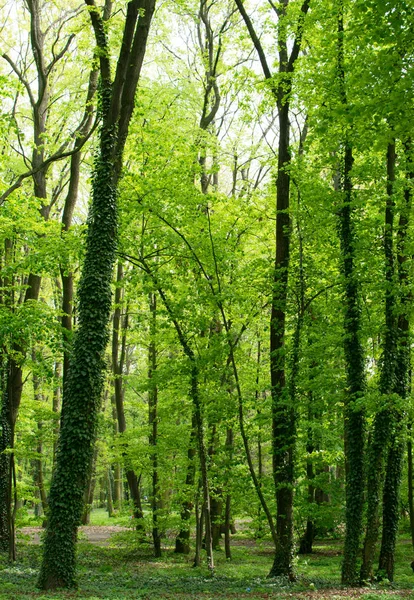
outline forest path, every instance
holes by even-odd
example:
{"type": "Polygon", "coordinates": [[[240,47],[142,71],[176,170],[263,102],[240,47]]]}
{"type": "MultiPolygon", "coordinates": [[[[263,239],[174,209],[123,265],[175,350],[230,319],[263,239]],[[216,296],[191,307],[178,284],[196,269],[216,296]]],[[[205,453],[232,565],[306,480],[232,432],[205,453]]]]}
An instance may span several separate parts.
{"type": "MultiPolygon", "coordinates": [[[[128,528],[120,526],[82,526],[78,528],[82,538],[85,536],[88,542],[103,546],[107,545],[108,541],[112,534],[128,530],[128,528]]],[[[23,527],[18,529],[18,535],[29,536],[30,538],[30,543],[39,544],[41,535],[44,530],[43,528],[38,526],[39,527],[23,527]]]]}

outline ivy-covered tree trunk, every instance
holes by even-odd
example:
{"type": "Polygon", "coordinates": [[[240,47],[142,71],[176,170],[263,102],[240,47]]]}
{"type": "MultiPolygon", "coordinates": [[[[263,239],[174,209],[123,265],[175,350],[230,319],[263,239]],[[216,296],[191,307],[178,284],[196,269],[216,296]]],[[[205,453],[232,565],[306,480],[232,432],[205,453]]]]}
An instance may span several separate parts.
{"type": "MultiPolygon", "coordinates": [[[[357,564],[361,534],[364,486],[364,449],[365,419],[361,399],[365,389],[364,355],[360,339],[360,314],[359,283],[355,270],[355,243],[353,193],[351,174],[354,160],[352,146],[349,140],[349,132],[345,130],[342,143],[343,159],[340,176],[341,207],[338,212],[339,223],[338,224],[341,247],[341,267],[344,283],[345,312],[344,317],[344,349],[347,383],[344,410],[344,436],[346,495],[346,528],[342,569],[342,584],[353,585],[358,581],[357,564]]],[[[338,36],[337,55],[338,85],[342,106],[346,111],[348,106],[346,89],[344,59],[344,44],[343,1],[340,0],[338,15],[338,36]]]]}
{"type": "MultiPolygon", "coordinates": [[[[80,150],[91,132],[93,122],[94,110],[93,101],[95,97],[98,86],[98,70],[93,68],[90,74],[84,114],[73,147],[74,153],[71,158],[70,165],[70,176],[67,194],[65,200],[62,215],[62,233],[63,237],[71,227],[79,190],[80,170],[82,155],[80,150]]],[[[71,269],[71,265],[60,263],[60,270],[62,285],[62,314],[61,322],[64,333],[63,379],[64,383],[67,377],[69,368],[71,334],[73,325],[74,276],[71,269]]]]}
{"type": "Polygon", "coordinates": [[[412,183],[414,176],[411,138],[405,144],[406,172],[406,184],[404,194],[404,204],[401,211],[397,234],[398,281],[400,290],[400,303],[398,319],[396,365],[394,391],[400,398],[400,405],[393,406],[391,414],[392,429],[387,461],[386,475],[383,496],[383,525],[379,564],[379,574],[384,573],[389,580],[393,582],[394,572],[394,558],[400,511],[399,506],[400,487],[403,467],[404,444],[403,421],[406,400],[410,392],[410,319],[412,296],[410,289],[409,272],[410,252],[408,242],[408,235],[412,202],[412,183]]]}
{"type": "Polygon", "coordinates": [[[3,359],[5,364],[2,364],[2,397],[2,404],[0,416],[0,423],[1,427],[0,432],[0,551],[8,552],[11,538],[10,533],[10,516],[11,507],[10,488],[9,484],[11,471],[10,456],[12,456],[4,451],[11,446],[10,414],[9,416],[10,406],[7,385],[9,378],[8,370],[9,366],[8,361],[3,359]]]}
{"type": "Polygon", "coordinates": [[[359,288],[354,269],[355,253],[351,203],[352,199],[350,173],[352,166],[352,150],[347,142],[345,149],[344,174],[344,199],[340,214],[340,229],[345,285],[344,349],[347,377],[347,388],[344,411],[344,443],[346,467],[346,531],[344,547],[344,558],[342,568],[342,584],[353,584],[357,582],[357,563],[361,533],[364,486],[364,446],[365,424],[364,411],[360,404],[365,385],[363,350],[360,341],[360,321],[359,288]]]}
{"type": "Polygon", "coordinates": [[[101,84],[100,93],[102,120],[99,151],[95,161],[92,185],[92,199],[89,215],[85,257],[78,292],[78,328],[75,335],[70,368],[64,390],[61,426],[56,467],[53,475],[49,499],[50,513],[43,550],[43,559],[38,584],[42,589],[69,588],[75,586],[76,547],[77,529],[81,519],[84,494],[91,468],[97,420],[103,383],[104,354],[108,340],[108,325],[111,307],[111,285],[117,238],[117,187],[122,165],[122,156],[147,40],[154,4],[151,0],[144,2],[133,0],[128,3],[121,49],[114,80],[111,79],[110,54],[105,25],[93,0],[85,0],[90,8],[90,16],[99,52],[101,84]]]}
{"type": "MultiPolygon", "coordinates": [[[[84,492],[92,464],[93,448],[103,383],[104,353],[108,339],[107,328],[111,305],[111,280],[115,251],[116,229],[116,196],[113,184],[113,170],[110,166],[115,142],[114,128],[103,126],[101,134],[101,151],[96,161],[93,185],[93,197],[89,220],[86,254],[78,293],[79,303],[79,326],[75,336],[71,364],[64,390],[60,436],[58,446],[57,461],[50,492],[50,517],[45,540],[42,567],[39,582],[40,588],[49,589],[75,586],[75,551],[77,531],[82,512],[84,492]]],[[[107,110],[111,99],[107,90],[102,90],[102,105],[107,110]]]]}
{"type": "Polygon", "coordinates": [[[367,452],[368,456],[367,473],[367,523],[362,558],[363,558],[360,577],[362,582],[373,578],[373,564],[379,529],[379,513],[380,499],[385,473],[385,462],[393,419],[389,396],[393,393],[395,387],[397,346],[397,323],[395,305],[396,283],[394,279],[394,216],[395,204],[394,199],[395,163],[396,157],[394,141],[388,145],[387,154],[387,197],[385,213],[384,247],[385,269],[385,326],[383,350],[382,354],[379,390],[386,403],[375,416],[371,441],[367,452]]]}

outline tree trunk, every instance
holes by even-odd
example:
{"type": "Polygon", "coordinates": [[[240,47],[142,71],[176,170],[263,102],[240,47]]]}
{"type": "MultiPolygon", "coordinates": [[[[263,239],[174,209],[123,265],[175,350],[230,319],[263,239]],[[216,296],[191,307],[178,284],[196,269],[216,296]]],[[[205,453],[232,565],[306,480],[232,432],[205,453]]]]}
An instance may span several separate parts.
{"type": "MultiPolygon", "coordinates": [[[[314,443],[313,426],[313,409],[312,405],[313,401],[313,393],[309,393],[308,418],[309,424],[307,434],[307,442],[306,449],[308,456],[307,460],[306,471],[308,482],[308,504],[310,508],[315,502],[315,489],[313,481],[315,475],[313,461],[311,456],[315,449],[314,443]]],[[[308,516],[307,520],[306,529],[300,541],[299,554],[310,554],[313,550],[313,542],[315,535],[315,525],[312,517],[308,516]]]]}
{"type": "MultiPolygon", "coordinates": [[[[344,411],[344,443],[346,474],[346,529],[344,547],[344,557],[342,565],[342,584],[353,585],[358,581],[357,564],[362,523],[364,480],[364,449],[365,419],[363,411],[358,402],[365,390],[364,355],[360,339],[359,283],[355,271],[355,238],[353,221],[352,188],[351,172],[353,164],[353,151],[346,132],[343,142],[344,148],[343,166],[339,186],[342,193],[342,204],[338,213],[342,260],[341,267],[345,284],[344,348],[347,383],[344,411]]],[[[345,84],[343,8],[341,4],[338,16],[338,81],[342,105],[347,109],[347,100],[345,84]]]]}
{"type": "MultiPolygon", "coordinates": [[[[387,197],[385,213],[384,247],[385,267],[385,332],[382,356],[379,388],[382,395],[389,396],[394,390],[394,385],[396,370],[396,355],[397,321],[395,315],[395,297],[396,291],[394,277],[394,250],[393,246],[394,228],[394,212],[395,204],[394,200],[395,166],[396,155],[395,150],[395,143],[389,143],[387,153],[387,197]]],[[[362,557],[363,557],[360,577],[362,582],[373,579],[373,565],[379,529],[379,510],[380,498],[385,476],[385,464],[392,424],[392,411],[389,406],[375,415],[373,431],[368,449],[367,484],[367,524],[362,557]]]]}
{"type": "MultiPolygon", "coordinates": [[[[112,367],[114,383],[115,410],[118,426],[118,431],[121,436],[126,432],[126,422],[124,404],[123,371],[125,360],[125,352],[126,338],[128,326],[128,312],[121,320],[122,284],[124,277],[122,262],[119,262],[117,268],[117,284],[115,292],[115,307],[113,319],[112,346],[112,367]],[[121,352],[119,352],[119,340],[121,330],[122,334],[121,352]]],[[[143,512],[139,487],[138,482],[138,478],[130,463],[127,446],[123,442],[123,450],[122,454],[124,459],[127,480],[133,505],[135,524],[136,529],[143,532],[145,528],[143,521],[143,512]]]]}
{"type": "Polygon", "coordinates": [[[150,430],[149,437],[149,444],[151,451],[152,475],[152,491],[151,496],[152,518],[152,533],[154,549],[154,556],[158,558],[161,557],[161,538],[158,524],[159,508],[159,484],[157,447],[158,439],[158,417],[157,413],[158,405],[158,388],[156,379],[157,363],[157,349],[156,344],[157,322],[157,306],[155,293],[151,293],[149,298],[150,312],[150,339],[148,361],[148,378],[149,382],[148,403],[148,422],[150,430]]]}
{"type": "Polygon", "coordinates": [[[95,446],[92,464],[91,475],[89,479],[88,485],[85,491],[84,498],[84,505],[83,512],[81,520],[82,525],[89,525],[90,521],[90,517],[92,509],[93,504],[94,494],[96,483],[96,464],[98,456],[98,448],[99,447],[95,446]]]}
{"type": "Polygon", "coordinates": [[[412,546],[414,551],[414,506],[413,483],[413,459],[412,446],[411,433],[412,427],[410,423],[409,428],[409,439],[407,443],[407,462],[408,470],[407,474],[408,482],[407,480],[408,490],[408,503],[409,507],[410,527],[412,546]]]}
{"type": "Polygon", "coordinates": [[[128,3],[123,40],[114,80],[111,80],[110,51],[103,21],[92,0],[86,0],[86,4],[93,7],[89,12],[99,50],[100,76],[100,89],[102,120],[99,153],[96,158],[92,186],[92,194],[85,256],[78,293],[79,301],[79,324],[74,338],[72,358],[63,398],[62,419],[56,468],[53,475],[50,494],[50,511],[43,551],[43,560],[38,584],[43,589],[69,588],[75,586],[76,548],[77,529],[82,515],[84,493],[91,468],[98,413],[100,404],[105,364],[104,355],[108,339],[108,325],[111,307],[111,285],[117,238],[117,187],[122,165],[122,156],[133,108],[133,102],[143,60],[149,28],[154,8],[152,0],[142,3],[132,0],[128,3]],[[128,72],[128,86],[124,84],[128,72]]]}
{"type": "Polygon", "coordinates": [[[228,464],[226,471],[226,482],[227,490],[225,508],[224,535],[225,535],[225,555],[227,560],[231,560],[231,556],[230,535],[232,527],[231,518],[231,497],[229,489],[230,483],[233,454],[234,437],[232,428],[227,428],[226,444],[226,448],[228,464]]]}
{"type": "Polygon", "coordinates": [[[201,481],[199,487],[199,488],[196,500],[195,512],[196,522],[196,530],[195,551],[195,555],[193,565],[193,567],[201,567],[201,554],[203,535],[204,515],[204,511],[203,502],[200,510],[200,489],[202,486],[201,481]]]}
{"type": "MultiPolygon", "coordinates": [[[[182,504],[181,515],[181,528],[175,543],[175,553],[189,554],[190,550],[190,546],[189,542],[190,538],[190,533],[189,522],[194,504],[189,499],[185,499],[182,504]]],[[[191,431],[187,455],[187,470],[185,484],[185,492],[187,496],[194,493],[193,489],[195,481],[195,465],[194,461],[196,454],[196,450],[195,446],[196,440],[196,424],[194,412],[193,413],[191,427],[191,431]]]]}
{"type": "Polygon", "coordinates": [[[411,355],[409,334],[412,297],[410,286],[408,266],[411,256],[408,238],[412,200],[412,183],[414,175],[411,138],[405,142],[406,168],[406,185],[404,195],[405,202],[400,215],[397,237],[398,281],[401,292],[401,303],[397,333],[398,341],[394,391],[402,400],[401,406],[396,406],[392,412],[392,422],[393,426],[388,455],[383,497],[383,526],[379,564],[379,571],[386,574],[387,578],[392,582],[394,575],[394,557],[399,518],[399,500],[404,448],[402,426],[404,401],[408,398],[411,388],[410,376],[411,372],[410,361],[411,355]]]}

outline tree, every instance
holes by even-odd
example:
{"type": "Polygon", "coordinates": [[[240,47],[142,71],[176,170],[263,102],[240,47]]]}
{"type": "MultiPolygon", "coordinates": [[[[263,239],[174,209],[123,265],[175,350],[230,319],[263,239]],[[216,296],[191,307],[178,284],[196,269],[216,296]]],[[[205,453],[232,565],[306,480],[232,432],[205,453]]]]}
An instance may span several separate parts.
{"type": "MultiPolygon", "coordinates": [[[[38,585],[44,589],[75,586],[75,552],[77,528],[81,518],[84,493],[93,455],[93,445],[102,387],[102,373],[105,367],[103,356],[108,339],[108,326],[111,304],[111,285],[116,246],[117,228],[117,189],[122,167],[122,157],[134,104],[134,99],[144,57],[154,5],[152,0],[142,2],[135,0],[129,1],[124,26],[122,43],[113,82],[111,76],[109,44],[103,18],[93,0],[86,0],[97,44],[101,77],[100,100],[101,117],[100,146],[95,163],[85,259],[78,291],[79,305],[79,323],[74,342],[70,367],[62,403],[62,419],[56,467],[50,489],[50,515],[44,544],[43,559],[38,585]]],[[[110,12],[111,5],[108,1],[105,6],[106,13],[110,12]]]]}
{"type": "Polygon", "coordinates": [[[295,428],[296,417],[293,405],[290,401],[285,372],[285,333],[287,289],[289,268],[290,232],[289,204],[290,200],[290,166],[291,162],[290,141],[290,99],[293,83],[292,79],[295,65],[301,49],[305,16],[309,9],[310,1],[306,0],[301,4],[293,46],[290,54],[288,48],[288,35],[287,10],[290,0],[285,0],[279,5],[272,5],[277,17],[277,38],[279,63],[277,76],[272,74],[261,43],[241,0],[235,0],[259,57],[263,72],[277,103],[279,126],[278,161],[276,189],[276,250],[274,276],[272,294],[272,311],[270,325],[270,362],[272,397],[272,435],[273,473],[277,507],[276,530],[276,544],[274,562],[270,574],[273,576],[286,575],[293,580],[293,497],[295,428]]]}

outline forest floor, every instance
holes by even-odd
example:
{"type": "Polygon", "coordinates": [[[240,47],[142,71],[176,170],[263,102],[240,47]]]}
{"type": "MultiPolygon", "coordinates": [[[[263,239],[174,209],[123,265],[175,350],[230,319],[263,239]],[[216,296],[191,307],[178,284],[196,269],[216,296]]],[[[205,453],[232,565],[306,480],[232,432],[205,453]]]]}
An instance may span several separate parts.
{"type": "Polygon", "coordinates": [[[267,579],[272,562],[272,547],[268,540],[256,541],[250,537],[247,531],[236,534],[232,539],[232,561],[226,561],[223,550],[215,552],[216,569],[214,577],[209,576],[206,567],[192,568],[192,558],[173,554],[173,538],[164,538],[164,550],[162,559],[154,559],[150,543],[139,543],[135,532],[129,528],[103,523],[81,528],[78,550],[78,575],[79,587],[78,591],[47,594],[36,589],[36,581],[41,559],[41,547],[39,543],[40,527],[21,528],[18,537],[18,558],[15,564],[8,563],[5,557],[0,557],[0,600],[228,600],[263,599],[286,600],[341,600],[357,598],[364,600],[414,600],[414,575],[410,566],[414,554],[407,536],[401,536],[397,547],[395,584],[381,585],[362,588],[344,589],[339,585],[342,541],[337,539],[316,540],[313,554],[296,557],[297,582],[291,584],[281,579],[267,579]]]}

